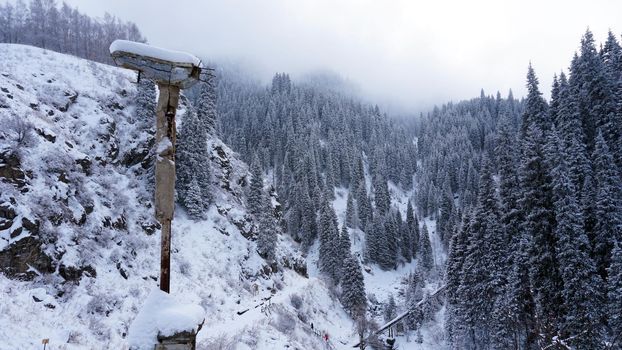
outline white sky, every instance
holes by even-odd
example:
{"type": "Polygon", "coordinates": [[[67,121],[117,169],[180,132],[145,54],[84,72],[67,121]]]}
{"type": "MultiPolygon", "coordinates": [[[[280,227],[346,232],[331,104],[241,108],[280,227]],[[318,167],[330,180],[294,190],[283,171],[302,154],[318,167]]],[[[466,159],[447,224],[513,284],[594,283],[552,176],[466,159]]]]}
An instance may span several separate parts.
{"type": "Polygon", "coordinates": [[[510,87],[517,97],[525,95],[524,83],[527,65],[531,59],[541,83],[541,88],[548,97],[553,74],[567,67],[588,25],[598,42],[604,41],[609,28],[620,38],[622,31],[622,0],[565,1],[531,0],[431,0],[427,1],[405,0],[224,0],[220,1],[178,0],[67,0],[89,15],[100,16],[106,11],[123,19],[136,22],[152,45],[187,51],[211,59],[230,58],[249,62],[267,78],[277,71],[289,72],[295,75],[318,69],[329,69],[356,83],[377,102],[422,111],[433,105],[478,96],[482,87],[488,95],[500,90],[504,97],[510,87]]]}

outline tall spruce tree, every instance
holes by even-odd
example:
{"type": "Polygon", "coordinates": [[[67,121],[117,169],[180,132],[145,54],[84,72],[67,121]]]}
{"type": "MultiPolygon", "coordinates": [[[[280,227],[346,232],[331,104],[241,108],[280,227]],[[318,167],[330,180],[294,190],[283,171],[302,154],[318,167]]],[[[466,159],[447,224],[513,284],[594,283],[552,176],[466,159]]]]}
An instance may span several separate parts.
{"type": "Polygon", "coordinates": [[[446,265],[445,281],[447,300],[446,329],[448,333],[450,343],[456,348],[459,348],[465,336],[465,324],[464,320],[466,316],[465,301],[459,292],[464,273],[464,262],[466,257],[468,241],[470,234],[470,223],[471,219],[470,212],[466,212],[462,219],[462,222],[456,234],[451,238],[449,248],[449,253],[446,265]]]}
{"type": "Polygon", "coordinates": [[[210,162],[207,150],[207,134],[204,127],[198,119],[194,111],[191,109],[186,113],[178,140],[176,152],[176,162],[177,166],[176,175],[176,183],[178,198],[183,206],[188,209],[190,205],[199,206],[205,211],[211,202],[211,183],[210,162]],[[196,179],[198,187],[201,190],[200,203],[195,202],[191,204],[187,196],[191,182],[194,177],[196,179]]]}
{"type": "Polygon", "coordinates": [[[356,194],[357,211],[357,215],[360,221],[359,225],[362,227],[367,227],[368,224],[372,222],[373,217],[372,210],[369,198],[368,199],[367,193],[364,182],[358,186],[356,194]]]}
{"type": "Polygon", "coordinates": [[[416,255],[418,242],[419,242],[419,231],[418,222],[415,217],[414,211],[412,207],[412,203],[409,199],[407,206],[406,213],[406,219],[405,223],[409,235],[410,233],[410,250],[409,254],[413,259],[416,255]]]}
{"type": "Polygon", "coordinates": [[[148,79],[140,79],[137,85],[136,108],[134,115],[130,121],[133,122],[140,123],[141,128],[139,129],[146,128],[152,132],[155,132],[156,95],[155,83],[148,79]]]}
{"type": "Polygon", "coordinates": [[[615,346],[612,348],[620,348],[622,341],[622,249],[621,244],[622,237],[619,237],[613,248],[610,266],[608,270],[607,293],[607,307],[608,323],[611,328],[610,341],[615,346]]]}
{"type": "Polygon", "coordinates": [[[195,177],[193,176],[191,181],[187,188],[185,199],[185,206],[188,214],[190,218],[197,219],[202,219],[205,213],[204,208],[202,195],[201,190],[195,177]]]}
{"type": "Polygon", "coordinates": [[[607,268],[610,263],[610,257],[612,248],[616,238],[622,237],[622,182],[616,167],[612,166],[613,160],[610,150],[602,134],[598,133],[596,140],[596,147],[594,155],[594,166],[596,181],[596,197],[595,214],[596,222],[594,230],[595,232],[594,252],[599,273],[605,280],[607,276],[607,268]]]}
{"type": "Polygon", "coordinates": [[[137,124],[134,132],[131,136],[131,141],[136,140],[144,140],[143,142],[132,147],[140,149],[149,156],[140,164],[145,170],[144,176],[152,199],[155,191],[155,170],[154,172],[155,162],[154,151],[149,145],[154,142],[155,136],[155,128],[156,100],[157,96],[154,83],[147,79],[140,79],[137,86],[136,107],[134,115],[130,117],[130,123],[137,124]],[[148,135],[146,139],[139,135],[144,129],[148,135]]]}
{"type": "Polygon", "coordinates": [[[340,272],[339,257],[340,252],[339,235],[335,213],[327,198],[323,197],[320,211],[319,224],[319,268],[329,279],[332,283],[337,284],[339,283],[340,272]]]}
{"type": "Polygon", "coordinates": [[[258,231],[256,243],[259,254],[265,259],[271,261],[276,258],[277,232],[277,228],[270,199],[265,194],[262,196],[263,210],[260,215],[258,227],[258,231]]]}
{"type": "Polygon", "coordinates": [[[597,51],[593,36],[589,28],[581,39],[580,55],[575,56],[571,64],[569,85],[571,85],[578,112],[581,117],[583,132],[588,153],[594,151],[597,130],[600,126],[608,131],[603,135],[608,143],[617,141],[616,136],[618,126],[613,125],[612,115],[614,108],[612,97],[612,87],[607,78],[602,59],[597,51]]]}
{"type": "Polygon", "coordinates": [[[418,330],[420,327],[423,320],[421,309],[416,306],[423,298],[423,288],[425,284],[423,275],[420,269],[417,269],[416,271],[408,276],[408,282],[405,299],[407,308],[412,311],[406,319],[406,323],[409,329],[414,330],[418,330]]]}
{"type": "Polygon", "coordinates": [[[199,86],[199,94],[197,98],[197,116],[199,120],[203,125],[206,132],[213,135],[215,132],[217,115],[216,104],[216,98],[214,76],[210,74],[207,82],[201,82],[199,86]]]}
{"type": "Polygon", "coordinates": [[[374,200],[376,208],[382,215],[386,214],[389,210],[391,205],[389,192],[387,182],[383,175],[377,175],[374,184],[374,200]]]}
{"type": "Polygon", "coordinates": [[[434,261],[431,243],[429,237],[428,227],[424,222],[421,232],[418,246],[417,257],[418,265],[421,271],[426,273],[426,274],[431,272],[434,266],[434,261]]]}
{"type": "Polygon", "coordinates": [[[506,266],[505,265],[506,247],[500,221],[499,202],[494,181],[492,177],[489,160],[484,159],[480,178],[477,205],[469,226],[470,235],[463,264],[464,269],[462,283],[458,289],[459,297],[465,299],[461,303],[462,309],[465,313],[465,321],[472,332],[479,333],[474,342],[481,345],[493,344],[497,347],[504,347],[508,345],[505,337],[507,330],[504,324],[498,321],[503,321],[503,317],[495,318],[504,314],[503,305],[500,301],[504,296],[506,266]],[[491,302],[484,304],[476,302],[478,296],[483,296],[491,302]]]}
{"type": "Polygon", "coordinates": [[[356,259],[350,255],[344,259],[341,286],[341,290],[342,290],[340,299],[342,304],[352,318],[356,320],[360,317],[365,315],[367,306],[367,300],[365,290],[364,279],[360,265],[356,259]]]}
{"type": "Polygon", "coordinates": [[[446,176],[441,191],[440,208],[440,212],[439,217],[437,221],[437,230],[439,237],[444,243],[448,243],[452,232],[453,232],[454,203],[453,193],[451,189],[450,180],[448,176],[446,176]]]}
{"type": "Polygon", "coordinates": [[[346,225],[344,225],[341,231],[339,243],[340,247],[340,258],[342,263],[343,263],[343,259],[351,254],[351,244],[350,235],[348,229],[346,225]]]}
{"type": "Polygon", "coordinates": [[[395,269],[397,265],[397,261],[400,254],[398,244],[398,235],[399,233],[397,224],[395,218],[391,213],[386,213],[384,220],[384,234],[381,240],[381,248],[379,265],[386,270],[395,269]]]}
{"type": "Polygon", "coordinates": [[[263,211],[265,210],[263,198],[264,189],[263,177],[263,173],[260,162],[258,157],[255,158],[251,166],[251,177],[249,189],[248,200],[247,198],[248,203],[249,213],[257,219],[259,219],[263,211]]]}
{"type": "Polygon", "coordinates": [[[565,153],[557,133],[553,132],[550,139],[549,155],[551,159],[555,163],[552,172],[555,206],[556,224],[555,233],[557,237],[556,255],[559,262],[561,276],[563,281],[564,315],[564,322],[562,327],[565,337],[573,339],[571,343],[579,348],[592,349],[604,346],[603,339],[604,332],[601,323],[604,297],[602,281],[597,273],[595,265],[590,255],[591,250],[589,240],[583,229],[582,213],[576,197],[576,191],[570,177],[565,153]]]}
{"type": "Polygon", "coordinates": [[[385,232],[384,217],[377,213],[376,213],[370,225],[366,229],[366,248],[368,256],[371,262],[379,264],[383,263],[383,254],[386,248],[385,232]]]}
{"type": "Polygon", "coordinates": [[[558,97],[559,103],[557,123],[556,126],[559,132],[565,149],[568,155],[568,165],[570,173],[569,175],[576,189],[579,190],[582,188],[586,175],[589,171],[589,163],[585,144],[584,142],[585,136],[583,132],[581,117],[578,107],[577,92],[572,90],[574,87],[569,85],[564,73],[561,72],[559,82],[559,92],[558,97]]]}
{"type": "Polygon", "coordinates": [[[532,286],[538,319],[540,322],[538,331],[550,340],[555,334],[555,326],[560,320],[563,302],[561,297],[562,283],[555,254],[556,238],[554,233],[555,219],[552,192],[552,181],[549,175],[546,159],[545,139],[539,127],[535,124],[529,126],[523,141],[523,151],[519,173],[522,195],[519,202],[525,218],[522,225],[522,229],[528,236],[530,244],[528,253],[530,270],[530,279],[532,286]]]}
{"type": "Polygon", "coordinates": [[[547,131],[550,125],[550,121],[547,110],[547,105],[538,87],[539,82],[531,63],[528,65],[527,82],[527,87],[528,93],[525,106],[525,110],[522,116],[521,134],[524,138],[530,125],[535,125],[542,131],[547,131]]]}
{"type": "Polygon", "coordinates": [[[389,296],[384,308],[384,318],[385,322],[388,322],[392,320],[396,317],[397,313],[397,306],[393,294],[389,294],[389,296]]]}

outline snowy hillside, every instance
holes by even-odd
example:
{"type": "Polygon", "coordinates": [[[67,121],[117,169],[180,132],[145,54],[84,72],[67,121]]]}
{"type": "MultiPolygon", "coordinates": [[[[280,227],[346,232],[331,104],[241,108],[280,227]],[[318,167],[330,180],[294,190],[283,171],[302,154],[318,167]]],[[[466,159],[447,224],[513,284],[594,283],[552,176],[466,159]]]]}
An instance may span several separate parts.
{"type": "MultiPolygon", "coordinates": [[[[21,349],[38,346],[43,338],[50,338],[50,345],[74,349],[124,348],[128,327],[151,289],[156,287],[159,262],[159,235],[151,211],[151,204],[141,163],[132,158],[150,135],[135,128],[132,115],[136,76],[131,72],[27,46],[0,45],[0,58],[3,64],[0,80],[0,114],[3,125],[11,125],[1,132],[2,159],[0,193],[1,210],[0,260],[3,273],[0,277],[0,331],[0,349],[21,349]]],[[[203,222],[190,221],[179,208],[173,226],[172,294],[179,299],[201,305],[206,311],[206,324],[199,337],[202,348],[215,341],[234,341],[250,348],[279,348],[288,344],[303,348],[318,348],[318,338],[304,335],[308,331],[298,319],[303,315],[319,324],[337,323],[346,330],[351,328],[344,317],[335,316],[336,305],[327,298],[328,292],[318,280],[310,280],[287,268],[274,273],[256,253],[254,243],[240,234],[246,225],[244,189],[247,167],[219,140],[211,140],[213,176],[221,183],[214,186],[216,202],[203,222]],[[273,313],[267,317],[254,307],[261,297],[270,296],[274,290],[273,313]],[[302,298],[297,310],[291,305],[290,295],[295,293],[302,298]],[[254,283],[258,283],[258,296],[252,293],[254,283]],[[236,312],[249,308],[241,317],[236,312]]],[[[281,265],[303,266],[283,237],[279,251],[281,265]]]]}
{"type": "MultiPolygon", "coordinates": [[[[135,118],[136,76],[132,72],[28,46],[1,44],[0,59],[4,64],[0,76],[0,116],[5,127],[0,133],[0,242],[0,294],[0,349],[36,348],[43,338],[49,338],[52,346],[65,349],[122,349],[127,347],[128,328],[152,289],[156,288],[159,269],[159,230],[152,214],[151,194],[148,188],[150,170],[148,157],[152,136],[144,122],[135,118]]],[[[318,349],[326,347],[316,330],[330,334],[330,345],[338,349],[348,349],[357,338],[355,325],[342,308],[333,289],[326,285],[317,268],[317,247],[311,249],[306,260],[298,253],[299,245],[286,234],[279,235],[277,266],[270,266],[257,254],[245,205],[248,182],[248,166],[219,139],[208,141],[215,205],[211,206],[205,220],[193,221],[178,207],[173,225],[172,295],[181,301],[201,305],[205,310],[205,325],[199,335],[198,349],[276,349],[281,348],[318,349]]],[[[387,273],[371,264],[364,274],[368,293],[383,303],[389,294],[404,294],[403,278],[415,268],[414,262],[387,273]]],[[[333,205],[340,222],[344,219],[347,190],[338,187],[333,205]]],[[[394,204],[403,212],[412,192],[403,192],[393,185],[391,189],[394,204]]],[[[402,338],[398,343],[413,349],[442,346],[442,340],[426,337],[423,344],[408,343],[402,338]]],[[[351,230],[354,254],[362,258],[364,237],[361,230],[351,230]]],[[[181,126],[188,102],[182,98],[178,119],[181,126]]],[[[441,254],[442,248],[432,233],[436,254],[441,254]]]]}

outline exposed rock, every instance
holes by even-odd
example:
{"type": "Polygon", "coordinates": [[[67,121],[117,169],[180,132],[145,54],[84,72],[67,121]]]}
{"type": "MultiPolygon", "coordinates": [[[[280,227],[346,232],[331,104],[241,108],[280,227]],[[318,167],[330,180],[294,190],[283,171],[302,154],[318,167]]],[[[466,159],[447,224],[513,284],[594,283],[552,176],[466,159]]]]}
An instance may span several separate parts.
{"type": "Polygon", "coordinates": [[[27,218],[22,218],[22,227],[26,229],[30,232],[34,234],[36,234],[39,232],[39,228],[40,224],[38,220],[34,220],[34,222],[27,218]]]}
{"type": "Polygon", "coordinates": [[[64,104],[56,103],[54,105],[59,111],[64,112],[68,111],[69,107],[76,102],[77,99],[79,95],[80,94],[74,91],[65,91],[63,96],[67,97],[67,101],[64,104]]]}
{"type": "Polygon", "coordinates": [[[223,148],[219,146],[215,146],[213,149],[216,154],[214,157],[214,152],[212,152],[211,160],[216,164],[222,169],[222,175],[218,176],[222,188],[228,191],[231,191],[230,178],[232,170],[231,164],[226,153],[223,148]]]}
{"type": "Polygon", "coordinates": [[[304,277],[306,278],[310,277],[308,275],[307,266],[304,260],[300,259],[292,258],[290,261],[290,257],[284,257],[283,260],[283,266],[286,268],[293,269],[295,272],[304,277]]]}
{"type": "Polygon", "coordinates": [[[3,152],[5,153],[0,153],[0,180],[14,185],[19,188],[20,188],[26,185],[26,174],[21,168],[21,163],[19,157],[14,153],[9,151],[3,152]]]}
{"type": "Polygon", "coordinates": [[[135,165],[140,164],[145,161],[145,160],[149,155],[149,148],[132,148],[129,152],[125,153],[121,161],[121,164],[127,167],[131,167],[135,165]]]}
{"type": "Polygon", "coordinates": [[[4,202],[5,203],[0,203],[0,231],[5,230],[9,228],[13,225],[13,220],[16,216],[17,215],[13,207],[10,203],[4,202]]]}
{"type": "Polygon", "coordinates": [[[159,223],[155,222],[156,223],[150,222],[144,222],[142,223],[141,224],[141,228],[145,231],[147,235],[151,235],[155,233],[156,231],[157,230],[161,228],[161,226],[159,223]]]}
{"type": "Polygon", "coordinates": [[[62,182],[66,184],[69,184],[70,182],[67,176],[67,173],[63,171],[59,174],[58,181],[62,182]]]}
{"type": "Polygon", "coordinates": [[[121,268],[121,263],[117,263],[116,266],[120,274],[123,278],[127,280],[128,278],[128,274],[126,270],[122,267],[121,268]]]}
{"type": "Polygon", "coordinates": [[[0,231],[6,230],[10,228],[13,224],[13,222],[12,220],[0,218],[0,231]]]}
{"type": "Polygon", "coordinates": [[[112,222],[112,218],[108,216],[104,217],[104,219],[102,222],[103,226],[107,228],[113,228],[119,230],[127,230],[127,223],[126,219],[122,214],[119,218],[112,222]]]}
{"type": "Polygon", "coordinates": [[[109,145],[107,155],[108,159],[115,160],[118,156],[119,152],[119,148],[117,142],[113,141],[114,142],[110,142],[109,145]]]}
{"type": "Polygon", "coordinates": [[[231,222],[236,226],[243,237],[250,240],[254,239],[255,234],[250,216],[246,215],[243,219],[239,220],[233,219],[235,218],[230,218],[231,222]]]}
{"type": "Polygon", "coordinates": [[[48,216],[48,219],[52,225],[56,227],[60,225],[63,221],[63,215],[60,213],[56,213],[58,214],[55,214],[48,216]]]}
{"type": "Polygon", "coordinates": [[[83,172],[87,175],[91,175],[91,167],[92,163],[89,157],[87,155],[86,157],[81,159],[78,159],[74,162],[80,166],[83,172]]]}
{"type": "Polygon", "coordinates": [[[89,215],[94,211],[94,204],[92,203],[86,203],[88,204],[83,204],[84,209],[86,214],[89,215]]]}
{"type": "Polygon", "coordinates": [[[56,141],[56,135],[54,135],[51,133],[43,129],[39,128],[35,128],[35,130],[37,133],[37,134],[41,136],[46,140],[52,143],[55,143],[56,141]]]}
{"type": "Polygon", "coordinates": [[[14,242],[5,249],[0,252],[0,269],[7,277],[24,280],[33,280],[38,275],[31,269],[35,269],[41,273],[53,273],[55,270],[52,259],[42,251],[41,243],[36,237],[30,236],[14,242]]]}
{"type": "Polygon", "coordinates": [[[111,101],[106,107],[110,109],[111,110],[123,110],[125,107],[117,101],[111,101]]]}
{"type": "Polygon", "coordinates": [[[10,238],[13,239],[19,236],[23,231],[23,227],[18,227],[18,228],[11,232],[10,234],[10,238]]]}
{"type": "Polygon", "coordinates": [[[4,202],[5,203],[0,203],[0,218],[8,219],[10,220],[14,219],[17,215],[13,207],[10,203],[4,202]]]}
{"type": "Polygon", "coordinates": [[[112,226],[114,229],[121,230],[127,230],[127,223],[126,219],[124,215],[121,215],[118,219],[113,222],[112,221],[112,226]]]}
{"type": "Polygon", "coordinates": [[[87,219],[87,215],[85,211],[82,211],[81,215],[79,219],[76,219],[72,220],[75,224],[81,226],[85,224],[87,219]]]}
{"type": "Polygon", "coordinates": [[[62,263],[59,268],[59,273],[66,281],[75,282],[79,281],[82,277],[84,275],[95,278],[97,276],[96,271],[93,267],[89,265],[80,267],[67,266],[62,263]]]}

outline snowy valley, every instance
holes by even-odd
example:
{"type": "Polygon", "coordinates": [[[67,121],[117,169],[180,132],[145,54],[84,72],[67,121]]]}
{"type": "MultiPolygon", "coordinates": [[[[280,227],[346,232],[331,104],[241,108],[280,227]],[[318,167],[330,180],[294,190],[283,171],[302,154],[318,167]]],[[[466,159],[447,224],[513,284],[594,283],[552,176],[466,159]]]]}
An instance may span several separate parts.
{"type": "MultiPolygon", "coordinates": [[[[159,243],[158,224],[153,219],[148,165],[150,126],[136,116],[136,76],[133,72],[29,46],[1,44],[0,56],[4,64],[1,78],[2,124],[9,126],[3,133],[3,157],[1,254],[4,274],[0,278],[1,301],[0,349],[34,348],[46,337],[57,349],[124,348],[129,326],[149,293],[157,284],[159,243]]],[[[205,325],[199,335],[198,348],[271,349],[289,347],[304,349],[324,348],[323,340],[312,332],[310,324],[330,334],[330,343],[337,349],[352,347],[358,338],[354,323],[343,309],[317,267],[318,245],[311,246],[306,260],[301,254],[299,244],[285,233],[278,234],[277,266],[271,266],[257,254],[254,240],[248,231],[252,223],[246,207],[246,193],[250,176],[248,166],[219,139],[212,137],[206,145],[213,177],[212,194],[214,201],[203,220],[191,220],[179,206],[173,226],[172,294],[175,298],[200,305],[205,309],[205,325]],[[257,308],[262,298],[272,296],[269,312],[257,308]]],[[[416,268],[413,261],[390,272],[371,265],[364,274],[367,293],[375,295],[380,303],[404,290],[403,279],[416,268]]],[[[340,226],[345,222],[347,189],[337,187],[333,204],[340,226]]],[[[406,205],[414,193],[391,186],[392,198],[405,217],[406,205]]],[[[364,233],[357,229],[351,230],[353,254],[363,259],[364,233]]],[[[435,253],[440,267],[444,252],[440,244],[434,243],[435,253]]],[[[189,102],[184,100],[179,117],[181,130],[189,102]]],[[[425,344],[441,345],[443,340],[425,336],[425,344]]]]}
{"type": "Polygon", "coordinates": [[[602,26],[622,10],[616,2],[587,7],[565,4],[569,17],[542,5],[468,2],[466,8],[406,1],[351,3],[341,0],[322,6],[320,1],[245,1],[238,6],[210,1],[193,3],[189,12],[181,0],[173,12],[170,2],[139,0],[121,4],[79,1],[85,10],[52,0],[0,0],[0,350],[73,350],[84,349],[161,350],[365,350],[622,350],[622,44],[614,29],[602,26]],[[98,11],[111,7],[138,24],[98,11]],[[546,21],[531,19],[535,12],[548,16],[546,21]],[[596,23],[583,26],[583,16],[596,23]]]}

